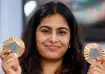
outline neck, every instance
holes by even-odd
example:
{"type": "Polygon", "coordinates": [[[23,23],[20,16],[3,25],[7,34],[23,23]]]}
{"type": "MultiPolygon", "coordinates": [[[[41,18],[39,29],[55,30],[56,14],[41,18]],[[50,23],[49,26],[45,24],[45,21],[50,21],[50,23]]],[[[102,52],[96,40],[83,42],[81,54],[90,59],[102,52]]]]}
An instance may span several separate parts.
{"type": "Polygon", "coordinates": [[[43,70],[43,74],[54,74],[56,71],[57,70],[61,67],[62,61],[62,59],[54,61],[50,61],[42,59],[42,64],[43,70]]]}

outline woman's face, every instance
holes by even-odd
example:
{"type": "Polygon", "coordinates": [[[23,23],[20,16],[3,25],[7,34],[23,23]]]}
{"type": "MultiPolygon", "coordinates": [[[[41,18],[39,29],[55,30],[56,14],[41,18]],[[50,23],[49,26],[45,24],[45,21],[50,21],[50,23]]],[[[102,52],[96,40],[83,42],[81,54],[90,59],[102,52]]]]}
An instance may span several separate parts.
{"type": "Polygon", "coordinates": [[[58,14],[53,14],[55,15],[48,16],[43,19],[37,28],[36,35],[36,43],[38,51],[42,58],[49,60],[56,60],[61,59],[67,50],[69,46],[70,38],[70,29],[67,22],[62,15],[58,14]]]}

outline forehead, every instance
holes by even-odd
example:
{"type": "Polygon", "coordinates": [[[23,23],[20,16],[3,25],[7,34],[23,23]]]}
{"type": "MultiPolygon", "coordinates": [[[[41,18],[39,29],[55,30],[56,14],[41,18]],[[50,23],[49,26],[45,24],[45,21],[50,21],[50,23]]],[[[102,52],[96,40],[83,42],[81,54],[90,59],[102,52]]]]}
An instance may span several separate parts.
{"type": "Polygon", "coordinates": [[[56,14],[51,15],[46,17],[41,20],[43,21],[41,21],[39,26],[44,26],[42,25],[53,27],[64,27],[69,28],[68,22],[66,20],[61,14],[56,13],[56,14]]]}

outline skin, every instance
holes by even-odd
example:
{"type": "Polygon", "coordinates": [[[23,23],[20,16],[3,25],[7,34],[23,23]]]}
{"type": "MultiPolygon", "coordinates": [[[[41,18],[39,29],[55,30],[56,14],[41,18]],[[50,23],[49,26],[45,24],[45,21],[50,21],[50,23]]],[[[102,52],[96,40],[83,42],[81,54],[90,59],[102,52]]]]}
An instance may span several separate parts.
{"type": "Polygon", "coordinates": [[[58,14],[53,14],[55,15],[48,16],[43,19],[37,28],[36,37],[36,42],[39,54],[40,54],[42,62],[43,67],[45,71],[44,70],[44,74],[53,74],[56,69],[61,66],[62,61],[63,57],[67,50],[69,46],[70,36],[70,29],[67,22],[62,15],[58,14]]]}
{"type": "Polygon", "coordinates": [[[36,36],[36,42],[39,53],[42,57],[43,58],[47,60],[56,60],[61,59],[65,52],[66,52],[69,45],[70,37],[70,30],[68,24],[64,18],[59,14],[54,14],[54,15],[46,17],[43,19],[37,29],[36,36]]]}
{"type": "MultiPolygon", "coordinates": [[[[68,26],[68,24],[64,18],[59,14],[54,14],[56,15],[49,16],[44,18],[41,22],[37,28],[37,32],[35,33],[36,35],[36,42],[38,51],[41,57],[42,62],[42,66],[44,70],[43,73],[44,74],[54,74],[55,71],[60,67],[61,67],[63,56],[67,50],[68,46],[69,48],[70,34],[70,30],[68,26]],[[62,31],[66,31],[66,33],[65,33],[62,31]],[[63,26],[63,30],[62,28],[63,26]]],[[[17,58],[16,54],[10,53],[12,52],[8,50],[4,50],[0,52],[0,56],[2,59],[2,67],[5,73],[6,74],[21,74],[21,68],[19,64],[18,57],[17,58]],[[8,53],[8,57],[7,55],[8,53]]],[[[95,63],[97,64],[95,65],[91,65],[87,74],[105,74],[105,57],[101,57],[97,58],[97,59],[95,63]]]]}
{"type": "Polygon", "coordinates": [[[17,55],[15,53],[11,53],[11,51],[9,50],[4,50],[0,51],[0,56],[2,59],[2,64],[1,65],[3,70],[5,74],[21,74],[21,67],[20,67],[17,55]],[[7,55],[8,53],[8,57],[7,55]]]}
{"type": "Polygon", "coordinates": [[[91,65],[89,69],[87,74],[105,74],[105,57],[101,56],[97,58],[96,61],[93,61],[94,64],[91,65]]]}

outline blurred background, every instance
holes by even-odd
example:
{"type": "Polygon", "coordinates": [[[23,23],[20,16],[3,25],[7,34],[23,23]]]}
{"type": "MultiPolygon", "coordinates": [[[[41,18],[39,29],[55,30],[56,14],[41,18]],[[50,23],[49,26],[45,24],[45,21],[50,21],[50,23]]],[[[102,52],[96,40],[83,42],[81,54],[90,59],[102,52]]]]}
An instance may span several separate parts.
{"type": "Polygon", "coordinates": [[[39,8],[37,7],[39,6],[50,1],[60,1],[67,5],[73,12],[73,13],[75,16],[77,20],[79,26],[83,35],[84,40],[86,40],[88,42],[105,42],[105,0],[33,0],[35,1],[31,0],[32,1],[28,0],[24,0],[24,4],[27,9],[25,9],[25,19],[26,17],[25,21],[26,20],[25,22],[26,24],[29,19],[31,15],[32,14],[28,14],[29,12],[29,8],[35,9],[39,8]],[[32,7],[32,3],[34,4],[32,7]],[[28,5],[30,5],[29,7],[28,9],[28,5]]]}
{"type": "Polygon", "coordinates": [[[25,0],[23,1],[24,7],[24,26],[26,25],[33,13],[33,11],[37,10],[37,9],[40,5],[44,5],[43,4],[51,1],[55,1],[55,2],[59,1],[65,4],[71,9],[73,13],[76,18],[78,25],[80,29],[80,34],[81,32],[82,37],[84,40],[84,42],[89,43],[95,42],[101,44],[101,45],[105,50],[105,0],[25,0]]]}
{"type": "MultiPolygon", "coordinates": [[[[54,2],[58,1],[62,2],[68,6],[72,11],[74,15],[75,16],[79,27],[83,38],[86,43],[93,43],[91,42],[99,43],[104,49],[105,51],[105,0],[0,0],[0,49],[2,49],[3,42],[8,38],[11,37],[21,37],[23,31],[25,26],[28,22],[33,13],[33,11],[37,10],[37,8],[41,5],[50,1],[56,1],[54,2]]],[[[0,74],[2,74],[1,72],[0,74]]]]}

